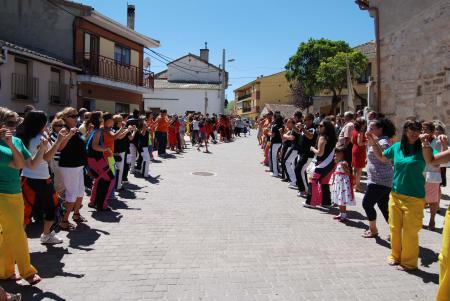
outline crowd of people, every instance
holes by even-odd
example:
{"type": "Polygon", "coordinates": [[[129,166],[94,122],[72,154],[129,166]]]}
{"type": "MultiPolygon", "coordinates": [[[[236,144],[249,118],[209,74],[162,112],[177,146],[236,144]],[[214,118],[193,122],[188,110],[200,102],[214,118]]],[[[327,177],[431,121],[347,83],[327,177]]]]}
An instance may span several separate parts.
{"type": "MultiPolygon", "coordinates": [[[[89,222],[80,212],[85,196],[90,196],[87,206],[101,212],[112,211],[109,202],[117,198],[118,193],[126,189],[130,173],[145,178],[151,178],[150,171],[151,162],[157,157],[164,158],[175,154],[168,154],[167,150],[179,153],[186,151],[188,136],[192,148],[209,152],[208,143],[231,142],[235,137],[249,132],[250,122],[235,116],[195,113],[168,116],[167,111],[163,110],[158,114],[136,110],[131,114],[125,113],[118,114],[67,107],[53,116],[49,116],[31,106],[27,106],[22,115],[0,106],[0,280],[26,281],[33,286],[41,281],[37,271],[30,261],[26,229],[31,222],[42,226],[41,243],[49,245],[60,244],[64,240],[56,233],[60,231],[73,231],[79,224],[89,222]]],[[[0,300],[20,300],[20,294],[9,294],[0,287],[0,300]]]]}
{"type": "MultiPolygon", "coordinates": [[[[347,206],[356,206],[355,192],[364,194],[362,204],[370,226],[361,236],[365,238],[375,238],[379,236],[376,205],[390,229],[388,239],[391,245],[391,253],[388,259],[388,264],[404,271],[413,271],[418,269],[419,246],[419,233],[422,228],[425,207],[430,209],[429,230],[435,231],[435,218],[441,197],[441,186],[446,186],[446,167],[450,159],[450,152],[444,124],[439,121],[425,121],[407,120],[399,131],[400,135],[396,136],[397,130],[394,124],[382,114],[370,111],[347,112],[343,115],[331,116],[307,114],[297,111],[291,116],[283,116],[278,112],[270,112],[257,120],[257,137],[265,158],[261,163],[267,166],[271,176],[288,183],[288,187],[298,190],[298,196],[305,198],[303,205],[308,208],[319,207],[330,209],[334,206],[338,207],[338,214],[332,217],[343,224],[348,222],[347,206]],[[362,186],[361,179],[365,168],[367,175],[367,187],[362,186]]],[[[438,301],[450,301],[450,208],[446,214],[443,234],[443,246],[439,257],[440,265],[440,283],[437,297],[438,301]]]]}

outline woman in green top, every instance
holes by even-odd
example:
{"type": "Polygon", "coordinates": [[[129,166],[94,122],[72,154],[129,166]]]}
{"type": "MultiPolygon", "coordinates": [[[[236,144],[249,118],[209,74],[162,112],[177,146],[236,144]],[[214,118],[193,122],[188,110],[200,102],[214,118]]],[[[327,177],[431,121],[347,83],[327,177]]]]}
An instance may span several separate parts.
{"type": "Polygon", "coordinates": [[[395,143],[383,152],[378,143],[377,139],[374,135],[368,134],[368,138],[369,144],[374,146],[373,150],[378,159],[385,162],[392,161],[394,166],[394,172],[392,189],[389,202],[389,222],[391,238],[391,253],[389,260],[389,265],[397,265],[400,270],[416,270],[418,265],[419,245],[419,238],[418,234],[422,226],[425,192],[425,179],[423,173],[425,169],[426,163],[423,156],[421,142],[419,138],[422,128],[420,122],[408,120],[404,123],[401,141],[395,143]]]}
{"type": "Polygon", "coordinates": [[[17,265],[20,275],[32,285],[36,284],[41,281],[36,269],[31,265],[26,234],[23,227],[24,221],[24,204],[20,186],[19,170],[26,166],[33,169],[42,161],[43,155],[47,148],[47,143],[42,143],[37,155],[32,159],[30,154],[20,139],[12,136],[12,132],[17,124],[17,114],[5,108],[0,108],[0,223],[3,228],[3,235],[4,241],[0,248],[0,279],[8,279],[17,280],[21,278],[15,275],[15,266],[17,265]]]}

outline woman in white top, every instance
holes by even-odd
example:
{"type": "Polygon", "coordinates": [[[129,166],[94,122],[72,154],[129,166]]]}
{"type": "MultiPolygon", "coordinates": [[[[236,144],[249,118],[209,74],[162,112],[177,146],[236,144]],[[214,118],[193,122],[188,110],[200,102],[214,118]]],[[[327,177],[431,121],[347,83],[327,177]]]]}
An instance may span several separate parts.
{"type": "Polygon", "coordinates": [[[55,222],[56,210],[58,203],[58,197],[55,191],[52,179],[50,177],[48,161],[52,160],[63,139],[64,133],[62,132],[51,147],[48,147],[48,138],[45,133],[47,122],[47,115],[42,111],[31,111],[26,116],[22,124],[23,130],[18,136],[29,150],[31,154],[32,160],[37,160],[33,166],[27,165],[22,169],[21,185],[25,208],[25,225],[30,223],[33,209],[38,209],[43,212],[44,218],[44,228],[41,237],[41,243],[46,244],[53,244],[62,243],[62,239],[58,238],[52,228],[55,222]]]}

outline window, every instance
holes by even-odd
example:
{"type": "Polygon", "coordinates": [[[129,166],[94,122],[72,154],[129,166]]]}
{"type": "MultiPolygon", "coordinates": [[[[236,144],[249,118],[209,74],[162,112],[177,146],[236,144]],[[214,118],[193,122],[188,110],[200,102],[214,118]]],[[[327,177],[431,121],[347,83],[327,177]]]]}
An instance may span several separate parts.
{"type": "Polygon", "coordinates": [[[116,44],[115,46],[114,57],[115,61],[120,64],[126,65],[130,65],[131,57],[131,52],[129,48],[126,48],[116,44]]]}
{"type": "Polygon", "coordinates": [[[26,77],[28,76],[28,62],[25,60],[18,58],[16,58],[15,61],[15,73],[19,74],[26,77]]]}
{"type": "Polygon", "coordinates": [[[129,113],[130,111],[130,105],[128,104],[120,103],[116,103],[115,105],[115,109],[116,113],[129,113]]]}

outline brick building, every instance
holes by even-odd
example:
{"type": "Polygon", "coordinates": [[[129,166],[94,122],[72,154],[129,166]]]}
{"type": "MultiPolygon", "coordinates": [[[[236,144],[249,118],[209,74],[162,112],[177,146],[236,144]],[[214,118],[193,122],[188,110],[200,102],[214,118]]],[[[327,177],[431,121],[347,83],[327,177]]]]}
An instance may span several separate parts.
{"type": "Polygon", "coordinates": [[[437,119],[450,124],[450,0],[356,0],[361,9],[367,10],[374,19],[377,42],[377,63],[379,67],[376,78],[376,90],[380,96],[374,107],[384,113],[399,125],[407,118],[412,117],[429,120],[437,119]]]}

